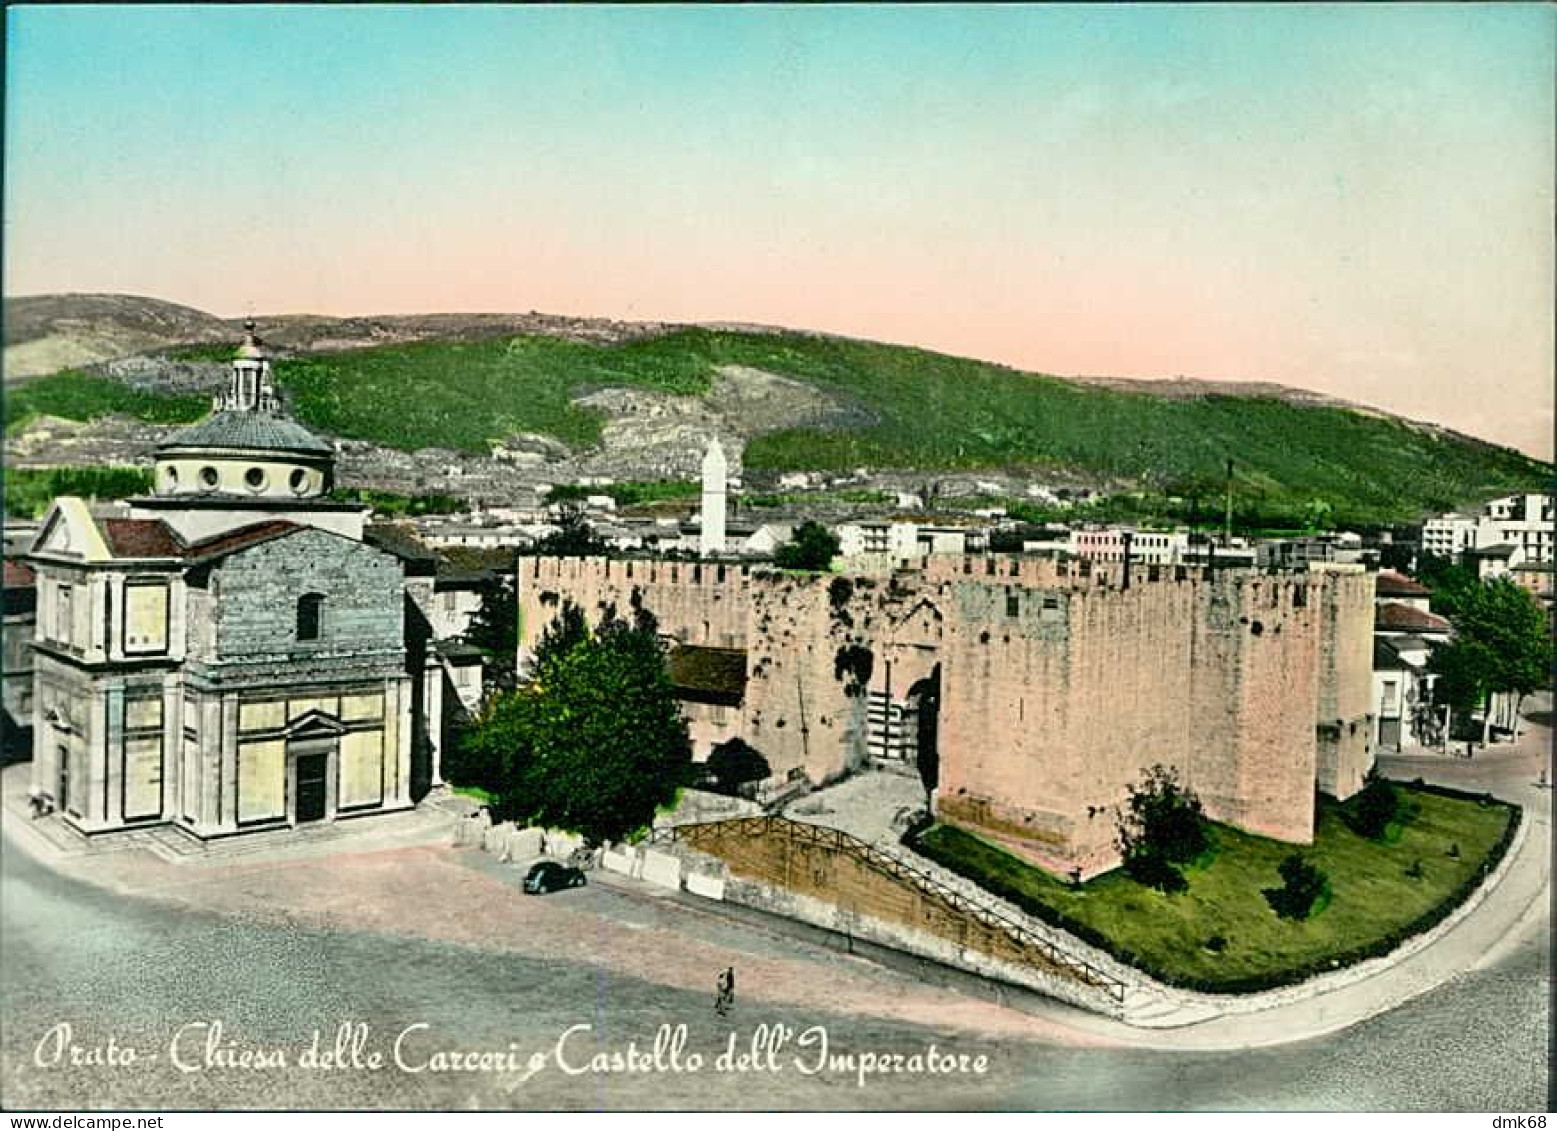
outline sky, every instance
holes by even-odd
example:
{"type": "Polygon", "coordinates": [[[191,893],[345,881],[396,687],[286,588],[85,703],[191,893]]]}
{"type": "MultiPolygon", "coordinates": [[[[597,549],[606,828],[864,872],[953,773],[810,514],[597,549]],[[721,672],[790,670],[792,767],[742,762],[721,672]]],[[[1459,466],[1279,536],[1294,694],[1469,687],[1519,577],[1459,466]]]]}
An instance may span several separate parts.
{"type": "Polygon", "coordinates": [[[1282,381],[1434,422],[1553,457],[1554,66],[1557,10],[1543,5],[502,7],[498,6],[10,6],[6,16],[3,292],[125,292],[163,298],[219,314],[534,311],[627,319],[758,322],[906,343],[1048,373],[1282,381]]]}

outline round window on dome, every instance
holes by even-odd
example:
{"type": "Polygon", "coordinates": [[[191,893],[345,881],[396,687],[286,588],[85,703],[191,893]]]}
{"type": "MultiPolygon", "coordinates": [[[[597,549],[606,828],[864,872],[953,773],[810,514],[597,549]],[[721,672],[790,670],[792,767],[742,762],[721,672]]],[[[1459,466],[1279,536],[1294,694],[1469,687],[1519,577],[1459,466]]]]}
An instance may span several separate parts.
{"type": "Polygon", "coordinates": [[[257,492],[263,490],[266,484],[266,475],[263,469],[256,467],[249,467],[245,473],[245,482],[249,489],[257,492]]]}
{"type": "Polygon", "coordinates": [[[199,478],[201,486],[206,490],[214,490],[217,486],[219,482],[219,476],[217,471],[214,467],[206,466],[201,469],[199,473],[199,478]]]}
{"type": "Polygon", "coordinates": [[[299,468],[294,470],[291,474],[290,479],[290,486],[293,491],[300,494],[306,490],[308,483],[307,472],[303,469],[299,468]]]}

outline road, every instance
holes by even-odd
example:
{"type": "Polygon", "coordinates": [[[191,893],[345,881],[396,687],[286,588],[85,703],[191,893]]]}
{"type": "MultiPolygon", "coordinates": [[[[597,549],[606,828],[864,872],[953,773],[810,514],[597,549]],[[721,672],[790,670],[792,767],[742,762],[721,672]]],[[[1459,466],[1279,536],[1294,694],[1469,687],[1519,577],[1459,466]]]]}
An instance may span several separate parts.
{"type": "Polygon", "coordinates": [[[442,848],[400,850],[250,869],[207,882],[186,881],[131,895],[66,878],[9,845],[0,858],[0,1007],[0,1100],[6,1108],[120,1109],[293,1108],[1178,1110],[1289,1109],[1537,1111],[1545,1109],[1549,927],[1540,919],[1472,971],[1398,1009],[1327,1037],[1266,1049],[1207,1053],[1131,1047],[1068,1027],[1064,1009],[1044,1018],[920,985],[904,974],[742,923],[697,914],[667,900],[599,884],[539,899],[523,897],[482,854],[442,848]],[[874,1075],[862,1085],[847,1066],[808,1074],[817,1050],[796,1048],[795,1035],[825,1027],[831,1052],[922,1054],[931,1046],[967,1058],[960,1072],[874,1075]],[[681,1070],[588,1071],[592,1054],[650,1047],[661,1025],[687,1027],[681,1070]],[[731,1032],[743,1052],[761,1024],[788,1026],[793,1036],[776,1056],[777,1071],[720,1065],[731,1032]],[[302,1067],[314,1028],[328,1052],[341,1022],[367,1026],[355,1068],[302,1067]],[[434,1051],[512,1050],[518,1071],[431,1071],[434,1051]],[[54,1058],[63,1022],[84,1058],[136,1049],[137,1064],[38,1065],[54,1058]],[[216,1059],[285,1057],[285,1067],[206,1067],[201,1026],[221,1022],[216,1059]],[[735,1013],[726,1021],[711,1010],[714,978],[726,962],[739,970],[735,1013]],[[395,1037],[413,1026],[403,1040],[400,1066],[392,1058],[395,1037]],[[693,1052],[705,1058],[697,1071],[686,1071],[693,1052]],[[545,1064],[528,1075],[532,1053],[545,1064]]]}

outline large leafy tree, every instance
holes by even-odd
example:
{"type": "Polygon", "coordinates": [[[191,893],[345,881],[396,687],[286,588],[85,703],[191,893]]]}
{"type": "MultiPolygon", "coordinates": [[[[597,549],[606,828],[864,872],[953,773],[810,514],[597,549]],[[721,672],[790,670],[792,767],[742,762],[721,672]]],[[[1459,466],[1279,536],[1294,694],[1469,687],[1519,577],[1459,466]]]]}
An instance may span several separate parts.
{"type": "Polygon", "coordinates": [[[775,563],[783,568],[816,571],[825,571],[829,568],[840,547],[840,539],[823,525],[808,519],[796,529],[790,541],[778,547],[775,553],[775,563]]]}
{"type": "Polygon", "coordinates": [[[1497,578],[1456,590],[1448,614],[1455,633],[1453,641],[1435,650],[1430,667],[1439,674],[1442,700],[1461,709],[1475,708],[1490,694],[1500,692],[1515,695],[1515,720],[1526,696],[1548,685],[1552,666],[1552,632],[1546,615],[1530,594],[1507,578],[1497,578]]]}
{"type": "Polygon", "coordinates": [[[465,737],[459,762],[477,784],[495,796],[494,810],[500,817],[576,831],[593,842],[618,840],[651,822],[656,808],[671,801],[685,779],[692,754],[686,725],[673,694],[653,619],[640,612],[629,623],[612,612],[593,630],[578,631],[579,618],[566,614],[556,635],[542,639],[532,680],[510,693],[495,697],[465,737]]]}

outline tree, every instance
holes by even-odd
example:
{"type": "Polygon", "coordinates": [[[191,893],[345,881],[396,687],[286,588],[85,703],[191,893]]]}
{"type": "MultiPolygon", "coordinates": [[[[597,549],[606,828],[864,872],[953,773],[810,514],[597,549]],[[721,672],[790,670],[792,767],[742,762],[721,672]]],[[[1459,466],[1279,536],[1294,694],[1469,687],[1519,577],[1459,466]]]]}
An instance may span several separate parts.
{"type": "Polygon", "coordinates": [[[495,795],[494,811],[498,816],[575,831],[592,842],[618,840],[651,822],[656,808],[673,800],[691,762],[691,749],[685,720],[673,695],[662,649],[649,616],[639,615],[632,624],[609,611],[595,631],[575,632],[577,622],[565,609],[555,634],[543,639],[532,680],[511,692],[494,697],[467,737],[462,756],[467,767],[486,776],[490,784],[478,783],[495,795]]]}
{"type": "MultiPolygon", "coordinates": [[[[1548,685],[1552,664],[1552,637],[1547,617],[1530,593],[1502,576],[1456,591],[1448,615],[1456,633],[1452,642],[1434,651],[1430,669],[1439,674],[1443,700],[1463,710],[1485,704],[1486,697],[1497,692],[1515,695],[1515,726],[1524,697],[1548,685]]],[[[1484,725],[1490,726],[1490,712],[1484,725]]]]}
{"type": "Polygon", "coordinates": [[[594,531],[580,507],[572,505],[565,505],[560,508],[558,519],[558,529],[537,541],[531,549],[534,554],[542,556],[575,557],[604,556],[609,548],[605,540],[594,531]]]}
{"type": "Polygon", "coordinates": [[[1308,501],[1302,508],[1302,518],[1305,528],[1310,531],[1327,531],[1333,529],[1334,521],[1334,508],[1326,499],[1315,498],[1308,501]]]}
{"type": "Polygon", "coordinates": [[[775,563],[783,568],[816,571],[825,571],[829,568],[840,547],[839,538],[824,526],[812,520],[807,520],[797,528],[791,540],[778,548],[775,554],[775,563]]]}
{"type": "Polygon", "coordinates": [[[498,574],[494,581],[483,589],[481,606],[470,616],[464,636],[465,641],[480,650],[483,656],[483,691],[486,696],[512,689],[516,683],[516,665],[518,641],[518,607],[515,580],[511,572],[498,574]]]}
{"type": "Polygon", "coordinates": [[[1147,770],[1141,782],[1130,788],[1127,810],[1120,818],[1118,834],[1119,846],[1125,856],[1151,852],[1174,864],[1186,863],[1201,855],[1209,846],[1209,835],[1202,805],[1195,793],[1181,782],[1176,769],[1158,764],[1147,770]]]}

